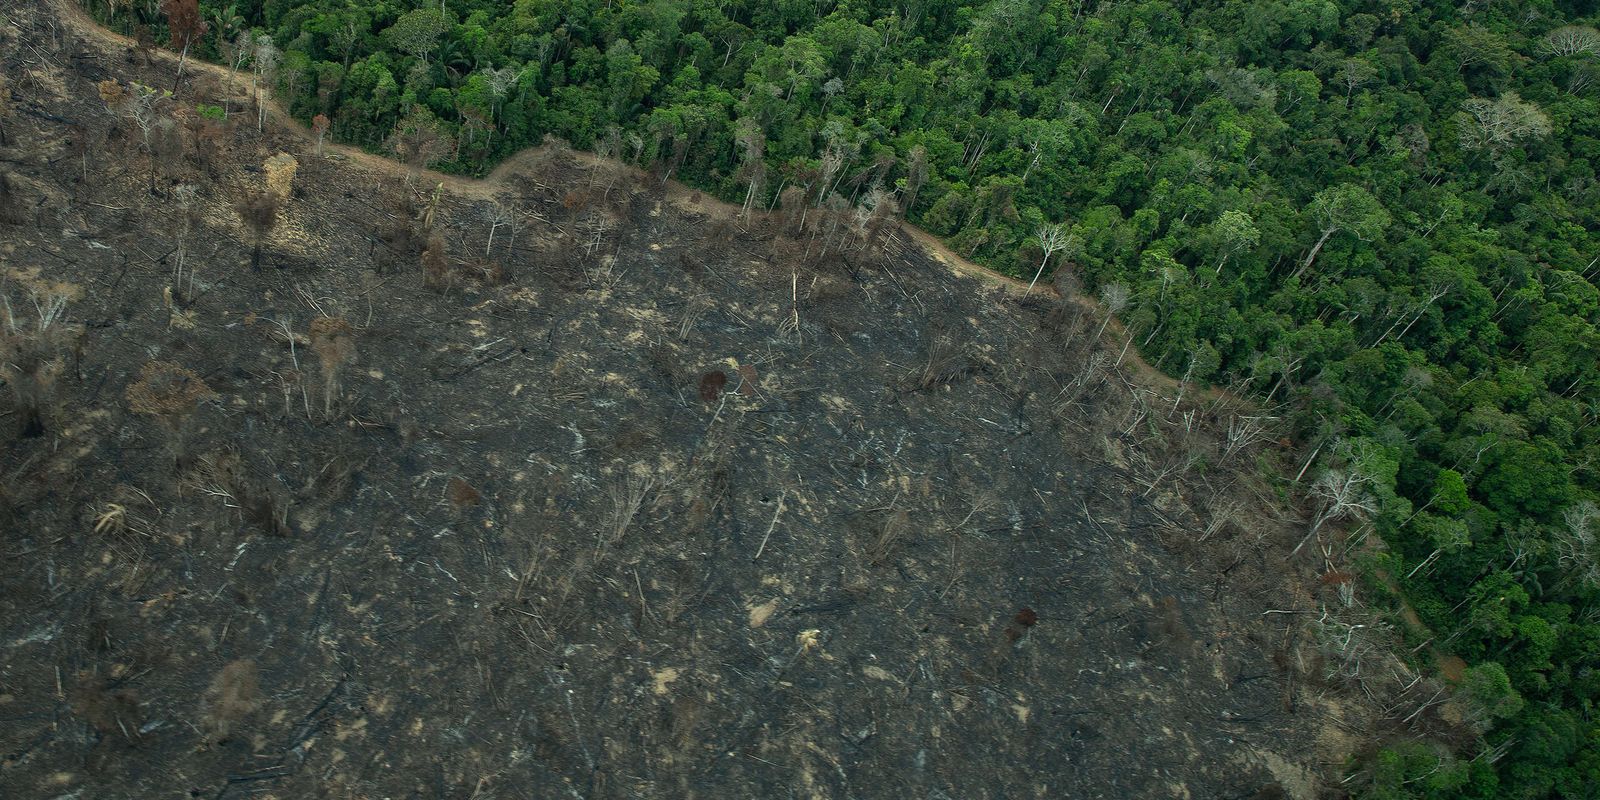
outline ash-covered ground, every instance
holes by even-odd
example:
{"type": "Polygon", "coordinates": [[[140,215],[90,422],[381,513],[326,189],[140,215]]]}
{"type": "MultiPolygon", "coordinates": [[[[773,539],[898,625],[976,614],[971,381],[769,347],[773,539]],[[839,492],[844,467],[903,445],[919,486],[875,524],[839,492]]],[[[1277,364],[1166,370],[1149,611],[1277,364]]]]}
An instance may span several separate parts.
{"type": "Polygon", "coordinates": [[[914,246],[893,222],[825,208],[752,217],[652,175],[551,146],[524,154],[485,182],[445,178],[311,141],[273,113],[260,134],[241,87],[228,124],[199,118],[195,103],[223,104],[224,73],[199,64],[174,99],[155,103],[152,138],[107,86],[171,84],[173,60],[137,53],[58,6],[27,2],[0,8],[0,65],[13,100],[0,165],[8,190],[0,239],[11,363],[0,433],[0,795],[19,798],[292,797],[1304,798],[1329,794],[1362,723],[1339,692],[1321,685],[1298,619],[1317,602],[1283,558],[1295,540],[1256,476],[1275,445],[1240,446],[1223,432],[1248,411],[1219,395],[1148,376],[1094,309],[965,274],[914,246]]]}

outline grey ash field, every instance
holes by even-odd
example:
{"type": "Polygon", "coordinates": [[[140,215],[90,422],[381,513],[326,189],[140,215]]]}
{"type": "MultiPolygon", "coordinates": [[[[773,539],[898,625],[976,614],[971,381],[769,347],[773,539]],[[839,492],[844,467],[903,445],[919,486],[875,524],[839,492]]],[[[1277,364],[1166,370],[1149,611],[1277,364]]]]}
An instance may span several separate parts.
{"type": "Polygon", "coordinates": [[[1094,309],[955,272],[890,224],[825,213],[748,220],[673,183],[551,146],[526,154],[485,183],[446,179],[312,143],[273,116],[260,134],[248,109],[225,129],[194,118],[196,102],[221,103],[222,81],[204,65],[159,112],[154,167],[138,127],[101,101],[100,80],[170,85],[173,62],[139,54],[42,4],[0,5],[0,66],[14,100],[0,162],[8,187],[0,257],[13,324],[11,385],[38,395],[39,424],[9,391],[0,412],[0,795],[10,798],[301,797],[1299,798],[1338,794],[1338,775],[1370,720],[1325,674],[1299,623],[1330,588],[1301,580],[1283,558],[1297,538],[1253,475],[1274,452],[1232,447],[1220,432],[1242,411],[1225,399],[1135,373],[1094,309]],[[256,234],[241,224],[241,201],[269,190],[267,159],[282,152],[298,164],[252,270],[256,234]],[[497,204],[515,219],[489,233],[497,204]]]}

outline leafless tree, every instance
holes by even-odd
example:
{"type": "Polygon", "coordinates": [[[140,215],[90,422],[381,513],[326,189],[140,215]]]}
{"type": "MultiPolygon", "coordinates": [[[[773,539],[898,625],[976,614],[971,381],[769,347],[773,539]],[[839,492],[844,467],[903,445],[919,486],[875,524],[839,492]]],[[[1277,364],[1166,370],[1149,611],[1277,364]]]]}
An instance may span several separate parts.
{"type": "Polygon", "coordinates": [[[139,129],[144,150],[149,153],[151,149],[151,139],[162,116],[161,110],[162,104],[172,97],[172,93],[135,82],[124,87],[114,81],[102,81],[99,87],[101,97],[113,113],[127,118],[139,129]]]}
{"type": "Polygon", "coordinates": [[[641,166],[642,154],[646,146],[646,142],[643,137],[636,132],[629,131],[625,134],[624,139],[627,148],[631,150],[632,154],[627,160],[637,166],[641,166]]]}
{"type": "Polygon", "coordinates": [[[1270,416],[1257,416],[1235,415],[1229,419],[1225,435],[1225,444],[1219,463],[1224,462],[1258,443],[1270,440],[1272,430],[1278,418],[1270,416]]]}
{"type": "Polygon", "coordinates": [[[1356,58],[1351,58],[1343,61],[1338,69],[1337,78],[1340,83],[1347,87],[1346,102],[1348,106],[1355,89],[1371,82],[1377,76],[1377,70],[1367,60],[1356,58]]]}
{"type": "Polygon", "coordinates": [[[855,233],[858,241],[857,246],[858,251],[879,254],[881,246],[885,244],[884,232],[891,229],[891,223],[898,211],[898,207],[891,194],[880,187],[874,187],[865,196],[856,210],[857,222],[855,233]]]}
{"type": "Polygon", "coordinates": [[[1340,468],[1329,469],[1319,476],[1310,489],[1310,495],[1318,501],[1319,507],[1307,534],[1290,554],[1295,555],[1314,538],[1325,524],[1331,521],[1347,518],[1364,519],[1376,513],[1376,502],[1371,493],[1375,480],[1358,461],[1340,468]]]}
{"type": "Polygon", "coordinates": [[[193,297],[195,275],[194,270],[190,270],[187,290],[183,289],[184,270],[188,259],[189,244],[194,227],[199,222],[198,189],[194,184],[181,184],[173,188],[173,200],[179,211],[178,238],[175,262],[174,283],[175,289],[182,292],[187,297],[193,297]]]}
{"type": "Polygon", "coordinates": [[[1180,379],[1179,390],[1175,397],[1171,408],[1168,413],[1168,418],[1177,411],[1186,393],[1188,380],[1193,376],[1194,370],[1200,358],[1199,350],[1191,349],[1189,353],[1190,357],[1189,363],[1180,379]]]}
{"type": "Polygon", "coordinates": [[[516,216],[515,209],[511,206],[497,200],[491,203],[487,210],[487,219],[489,223],[489,229],[485,251],[485,258],[491,254],[493,242],[498,228],[510,225],[516,216]]]}
{"type": "Polygon", "coordinates": [[[1522,100],[1516,92],[1506,92],[1496,99],[1471,97],[1462,104],[1464,123],[1460,134],[1463,147],[1476,150],[1484,150],[1496,155],[1528,140],[1543,138],[1551,132],[1550,118],[1536,105],[1522,100]]]}
{"type": "Polygon", "coordinates": [[[822,208],[831,192],[831,185],[835,176],[841,172],[845,161],[843,149],[831,143],[824,149],[820,165],[821,174],[818,184],[819,189],[815,201],[816,207],[822,208]]]}
{"type": "Polygon", "coordinates": [[[237,39],[225,48],[229,51],[223,55],[229,56],[229,69],[227,86],[224,92],[224,118],[231,116],[231,102],[233,98],[234,76],[253,52],[255,47],[254,35],[249,29],[241,31],[237,39]]]}
{"type": "Polygon", "coordinates": [[[519,70],[506,67],[498,69],[486,69],[485,73],[493,99],[492,116],[497,119],[499,112],[499,105],[509,91],[511,87],[515,85],[521,74],[519,70]]]}
{"type": "Polygon", "coordinates": [[[507,252],[514,252],[516,238],[524,228],[527,218],[522,210],[514,206],[507,206],[507,215],[503,226],[507,228],[507,252]]]}
{"type": "Polygon", "coordinates": [[[1553,544],[1559,563],[1564,569],[1569,580],[1573,580],[1590,589],[1600,587],[1600,507],[1589,501],[1582,501],[1567,508],[1563,513],[1563,526],[1553,536],[1553,544]]]}
{"type": "Polygon", "coordinates": [[[1130,297],[1126,286],[1120,283],[1109,283],[1102,287],[1099,294],[1099,298],[1104,311],[1104,319],[1094,338],[1098,341],[1114,316],[1124,310],[1129,305],[1130,297]]]}
{"type": "MultiPolygon", "coordinates": [[[[101,98],[111,112],[132,122],[140,132],[142,147],[147,159],[150,192],[155,192],[155,177],[158,166],[158,150],[170,151],[176,131],[171,120],[162,113],[162,104],[172,97],[172,93],[134,82],[125,86],[113,80],[100,81],[97,88],[101,98]]],[[[168,152],[159,155],[172,155],[168,152]]],[[[177,143],[181,149],[181,141],[177,143]]]]}
{"type": "Polygon", "coordinates": [[[1593,27],[1577,25],[1570,25],[1554,29],[1546,34],[1540,41],[1540,49],[1547,54],[1558,57],[1577,55],[1600,56],[1600,32],[1593,27]]]}
{"type": "Polygon", "coordinates": [[[1056,252],[1063,249],[1069,245],[1072,235],[1067,229],[1065,225],[1060,223],[1042,224],[1037,232],[1043,256],[1035,275],[1029,285],[1025,294],[1030,294],[1043,272],[1051,256],[1056,252]]]}
{"type": "Polygon", "coordinates": [[[258,123],[258,133],[263,129],[266,110],[260,92],[261,85],[270,86],[275,76],[281,57],[280,52],[270,37],[262,36],[256,40],[253,52],[253,69],[252,92],[257,107],[258,123]]]}

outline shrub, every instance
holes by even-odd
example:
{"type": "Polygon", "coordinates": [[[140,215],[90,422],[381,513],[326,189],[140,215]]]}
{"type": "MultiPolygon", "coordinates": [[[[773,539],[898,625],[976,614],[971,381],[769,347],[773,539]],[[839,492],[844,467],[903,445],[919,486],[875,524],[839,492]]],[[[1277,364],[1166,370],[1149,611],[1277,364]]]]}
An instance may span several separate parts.
{"type": "Polygon", "coordinates": [[[141,370],[140,378],[127,388],[125,395],[129,408],[136,413],[154,417],[167,435],[169,447],[175,463],[180,469],[187,463],[189,456],[187,447],[191,420],[200,403],[215,398],[216,394],[195,372],[175,363],[158,361],[147,363],[141,370]]]}
{"type": "Polygon", "coordinates": [[[355,358],[355,331],[344,319],[335,317],[320,317],[311,323],[309,333],[311,347],[318,357],[321,365],[324,389],[324,413],[330,415],[332,403],[339,390],[341,373],[344,366],[355,358]]]}
{"type": "Polygon", "coordinates": [[[66,303],[81,296],[81,289],[73,284],[44,282],[31,273],[22,275],[28,302],[14,306],[8,293],[0,293],[0,378],[11,387],[19,420],[19,431],[23,437],[43,435],[46,412],[53,399],[56,382],[65,367],[65,356],[82,330],[65,322],[66,303]],[[32,315],[16,310],[29,306],[35,311],[32,315]]]}

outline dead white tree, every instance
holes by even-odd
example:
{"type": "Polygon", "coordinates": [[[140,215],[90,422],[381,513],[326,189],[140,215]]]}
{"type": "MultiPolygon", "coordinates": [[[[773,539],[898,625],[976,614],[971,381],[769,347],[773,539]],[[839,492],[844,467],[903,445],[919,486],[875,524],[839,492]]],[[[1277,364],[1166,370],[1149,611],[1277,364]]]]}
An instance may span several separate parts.
{"type": "Polygon", "coordinates": [[[499,116],[500,103],[520,78],[522,71],[507,67],[498,69],[485,69],[485,73],[494,102],[491,112],[493,118],[498,120],[499,116]]]}
{"type": "Polygon", "coordinates": [[[1172,414],[1176,412],[1181,403],[1186,391],[1188,381],[1192,376],[1199,358],[1199,351],[1192,349],[1189,353],[1190,357],[1190,361],[1188,366],[1180,379],[1180,385],[1179,390],[1174,399],[1173,405],[1169,411],[1167,416],[1170,420],[1172,414]]]}
{"type": "Polygon", "coordinates": [[[1481,150],[1497,155],[1525,141],[1542,138],[1550,134],[1552,129],[1550,119],[1536,104],[1522,100],[1516,92],[1507,92],[1494,99],[1474,97],[1462,102],[1463,123],[1460,127],[1460,139],[1462,146],[1468,149],[1481,150]]]}
{"type": "Polygon", "coordinates": [[[1104,315],[1103,321],[1094,338],[1099,340],[1112,318],[1128,306],[1130,298],[1127,287],[1120,283],[1110,283],[1102,287],[1099,294],[1099,298],[1103,307],[1104,315]]]}
{"type": "Polygon", "coordinates": [[[179,210],[179,227],[175,263],[174,285],[175,290],[184,292],[185,297],[193,298],[195,271],[190,269],[187,291],[183,289],[183,277],[189,249],[189,242],[193,229],[199,218],[198,199],[198,188],[192,184],[181,184],[173,188],[173,198],[179,210]]]}
{"type": "Polygon", "coordinates": [[[110,92],[102,87],[102,98],[113,97],[117,100],[106,99],[113,111],[127,117],[139,130],[144,151],[153,156],[152,138],[160,121],[164,118],[160,105],[173,96],[170,91],[162,90],[132,81],[124,91],[110,92]]]}
{"type": "Polygon", "coordinates": [[[1351,58],[1343,61],[1336,73],[1336,80],[1347,87],[1346,106],[1350,103],[1354,89],[1372,82],[1377,76],[1377,69],[1368,61],[1358,58],[1351,58]]]}
{"type": "Polygon", "coordinates": [[[1051,256],[1069,245],[1072,235],[1066,229],[1066,225],[1059,223],[1049,223],[1040,226],[1037,234],[1043,254],[1040,264],[1033,279],[1030,283],[1025,294],[1030,294],[1040,278],[1051,256]]]}
{"type": "Polygon", "coordinates": [[[1244,504],[1238,500],[1219,496],[1212,499],[1207,510],[1209,515],[1206,524],[1201,533],[1199,541],[1206,541],[1229,525],[1237,520],[1248,518],[1247,510],[1244,504]]]}
{"type": "Polygon", "coordinates": [[[510,210],[510,214],[505,224],[508,233],[507,244],[507,252],[514,252],[516,238],[524,228],[527,221],[523,211],[513,206],[510,210]]]}
{"type": "Polygon", "coordinates": [[[515,222],[517,216],[514,207],[495,199],[490,205],[487,214],[489,229],[485,251],[485,258],[491,254],[493,243],[497,230],[502,227],[512,226],[515,222]]]}
{"type": "MultiPolygon", "coordinates": [[[[1427,290],[1427,297],[1419,301],[1412,316],[1405,326],[1395,338],[1402,339],[1409,331],[1427,312],[1434,304],[1451,293],[1453,286],[1448,284],[1433,284],[1427,290]]],[[[1402,317],[1398,317],[1373,346],[1381,345],[1400,323],[1402,317]]]]}
{"type": "Polygon", "coordinates": [[[1225,436],[1225,444],[1220,462],[1224,462],[1253,445],[1270,439],[1272,427],[1278,418],[1270,416],[1245,416],[1235,415],[1229,420],[1225,436]]]}
{"type": "Polygon", "coordinates": [[[831,185],[835,176],[840,174],[846,161],[843,150],[831,142],[824,150],[819,166],[820,174],[818,182],[819,189],[815,204],[817,208],[822,208],[832,193],[831,185]]]}
{"type": "Polygon", "coordinates": [[[1582,585],[1589,588],[1600,587],[1600,529],[1600,507],[1588,500],[1569,507],[1563,513],[1564,526],[1551,538],[1559,563],[1564,569],[1569,579],[1578,581],[1582,585]]]}
{"type": "Polygon", "coordinates": [[[227,87],[224,93],[224,119],[231,115],[231,101],[233,97],[233,84],[235,75],[254,51],[255,45],[253,34],[250,30],[243,30],[232,44],[227,46],[225,55],[230,55],[227,87]]]}
{"type": "Polygon", "coordinates": [[[1600,56],[1600,31],[1588,26],[1570,25],[1554,29],[1546,34],[1540,41],[1540,50],[1551,56],[1566,56],[1579,55],[1600,56]]]}
{"type": "Polygon", "coordinates": [[[1375,480],[1358,462],[1342,468],[1328,469],[1311,485],[1310,494],[1319,501],[1320,507],[1307,533],[1290,555],[1296,555],[1304,546],[1315,538],[1322,527],[1328,522],[1344,518],[1364,519],[1376,513],[1376,502],[1370,490],[1375,480]]]}
{"type": "Polygon", "coordinates": [[[1386,646],[1389,630],[1389,625],[1367,615],[1346,614],[1346,618],[1335,618],[1324,606],[1322,616],[1311,624],[1311,628],[1327,657],[1324,663],[1327,678],[1364,682],[1375,665],[1389,663],[1392,659],[1390,648],[1386,646]]]}
{"type": "Polygon", "coordinates": [[[253,68],[252,93],[258,110],[258,133],[263,129],[266,110],[259,91],[262,85],[270,86],[275,76],[282,55],[270,37],[262,36],[255,41],[253,52],[253,68]]]}

